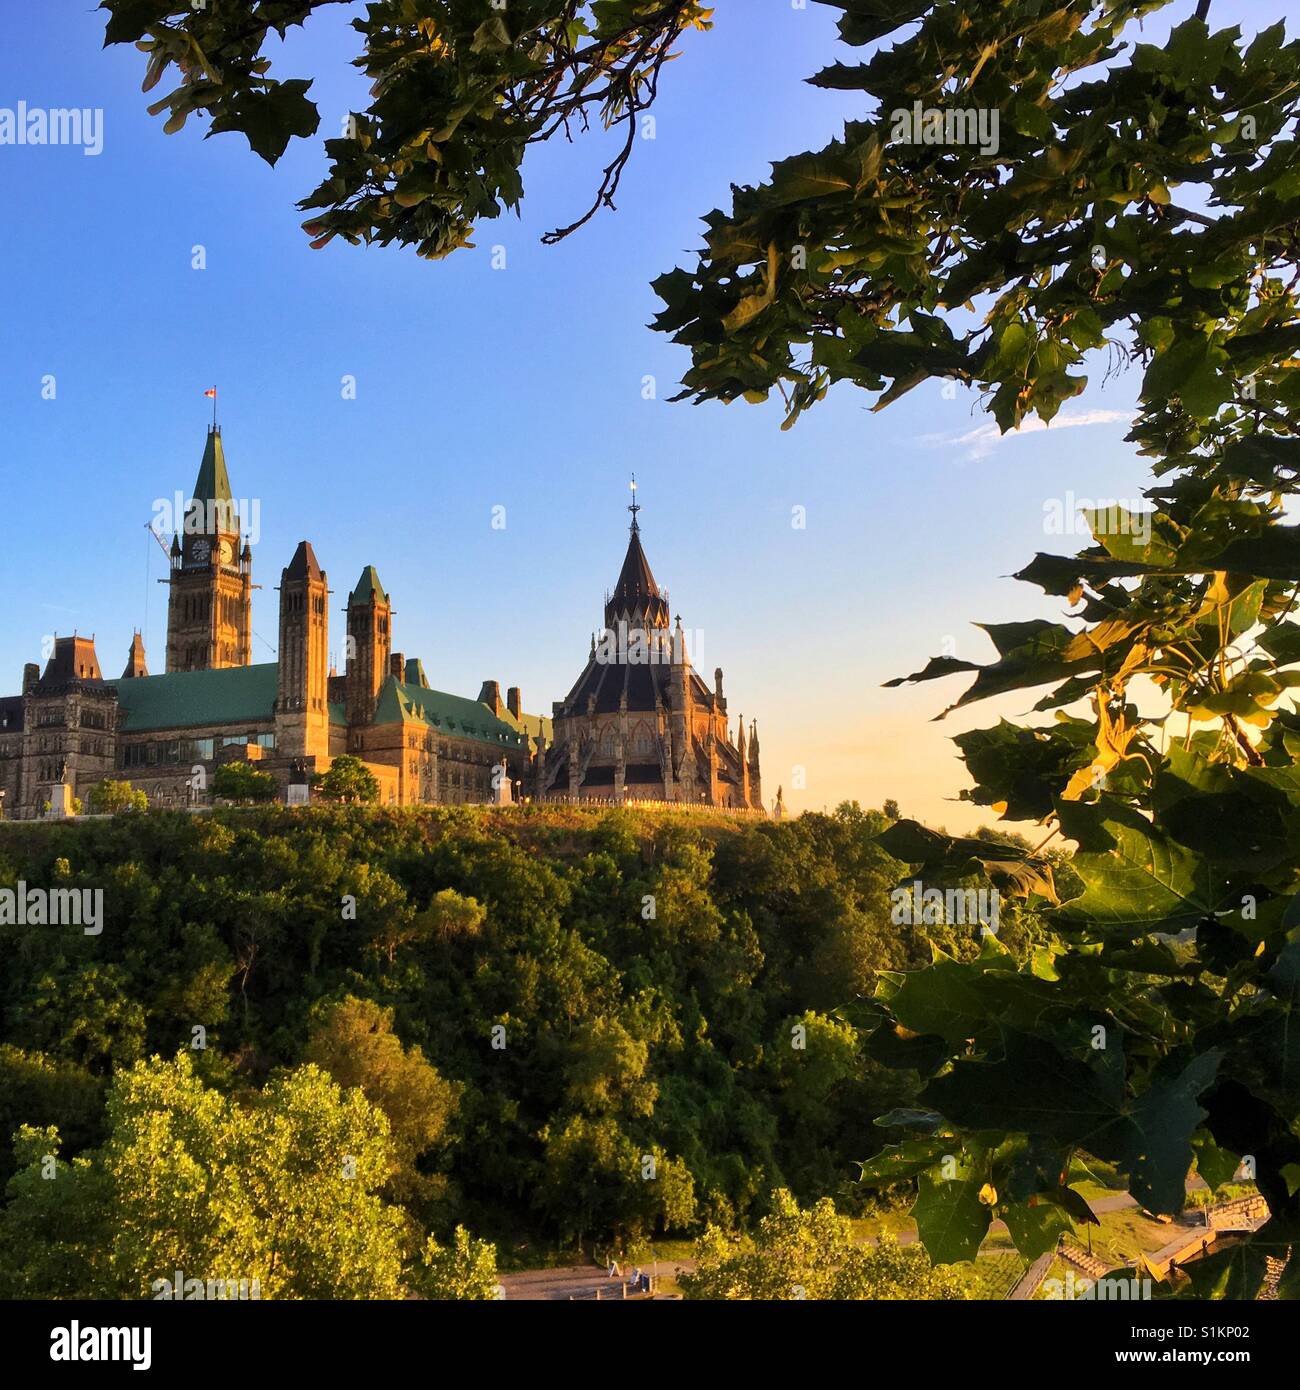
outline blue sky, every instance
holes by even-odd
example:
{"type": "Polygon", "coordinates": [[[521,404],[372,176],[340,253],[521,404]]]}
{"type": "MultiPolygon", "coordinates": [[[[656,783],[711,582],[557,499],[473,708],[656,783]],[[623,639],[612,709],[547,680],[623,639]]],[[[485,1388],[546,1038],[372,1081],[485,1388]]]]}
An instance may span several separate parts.
{"type": "MultiPolygon", "coordinates": [[[[0,146],[9,213],[0,223],[5,332],[0,338],[0,454],[10,518],[0,556],[7,611],[0,628],[0,694],[13,691],[51,633],[94,632],[106,674],[119,673],[135,627],[143,627],[152,670],[162,670],[166,614],[163,557],[143,530],[158,499],[194,482],[215,382],[234,494],[261,502],[261,536],[254,555],[254,660],[273,660],[278,576],[300,538],[310,538],[334,588],[331,641],[341,640],[346,592],[373,562],[395,602],[395,647],[422,658],[433,685],[472,696],[486,677],[522,687],[528,709],[547,712],[577,676],[626,545],[627,475],[637,472],[646,553],[686,625],[703,632],[698,665],[724,668],[731,713],[758,717],[768,800],[781,782],[794,808],[897,797],[906,811],[963,828],[985,817],[951,801],[964,778],[947,736],[1033,703],[1015,699],[941,725],[929,721],[961,690],[958,682],[887,692],[881,682],[916,669],[943,645],[975,660],[990,650],[971,622],[1054,614],[1031,589],[1004,578],[1054,541],[1042,532],[1048,499],[1138,497],[1147,468],[1122,441],[1135,381],[1095,382],[1069,415],[1094,422],[990,442],[971,398],[924,387],[878,416],[864,394],[845,387],[785,434],[776,407],[668,404],[688,355],[646,327],[659,305],[648,284],[699,245],[699,216],[729,201],[729,184],[761,180],[771,161],[834,138],[854,102],[801,80],[838,56],[833,10],[781,0],[720,0],[713,33],[688,36],[662,82],[655,140],[639,142],[617,204],[558,247],[540,246],[540,234],[584,212],[606,157],[600,138],[532,150],[526,163],[524,215],[482,224],[473,249],[434,264],[397,249],[308,248],[294,203],[316,186],[325,162],[319,139],[295,142],[273,171],[233,133],[203,140],[197,122],[168,138],[139,91],[145,59],[131,47],[101,50],[103,19],[89,4],[28,6],[23,39],[0,52],[0,107],[102,107],[104,151],[0,146]],[[806,530],[791,528],[792,507],[807,508],[806,530]],[[356,377],[356,400],[342,399],[343,376],[356,377]],[[645,376],[656,377],[658,399],[642,399],[645,376]],[[492,529],[492,507],[506,507],[506,528],[492,529]],[[505,247],[506,269],[492,269],[492,247],[505,247]]],[[[313,75],[324,137],[365,100],[344,5],[314,18],[275,61],[280,76],[313,75]]],[[[1292,6],[1215,0],[1213,19],[1255,27],[1292,6]]]]}

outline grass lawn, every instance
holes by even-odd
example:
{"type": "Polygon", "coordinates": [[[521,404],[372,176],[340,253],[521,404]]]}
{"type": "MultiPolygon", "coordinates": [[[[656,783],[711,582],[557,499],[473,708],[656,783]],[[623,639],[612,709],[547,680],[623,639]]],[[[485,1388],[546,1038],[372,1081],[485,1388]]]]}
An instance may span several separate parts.
{"type": "Polygon", "coordinates": [[[1023,1274],[1028,1265],[1017,1253],[990,1253],[986,1244],[977,1260],[971,1264],[954,1266],[954,1270],[966,1285],[966,1298],[972,1300],[1002,1300],[1023,1274]]]}
{"type": "MultiPolygon", "coordinates": [[[[1150,1253],[1169,1243],[1178,1232],[1172,1224],[1159,1222],[1144,1214],[1136,1206],[1100,1214],[1100,1227],[1092,1227],[1092,1252],[1115,1269],[1142,1253],[1150,1253]]],[[[1086,1251],[1088,1244],[1087,1231],[1080,1230],[1076,1237],[1076,1243],[1086,1251]]]]}

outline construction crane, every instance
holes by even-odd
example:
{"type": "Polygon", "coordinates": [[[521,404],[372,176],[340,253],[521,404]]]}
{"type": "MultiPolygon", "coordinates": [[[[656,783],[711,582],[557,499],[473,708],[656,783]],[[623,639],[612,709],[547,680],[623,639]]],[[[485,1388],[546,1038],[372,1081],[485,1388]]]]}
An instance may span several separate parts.
{"type": "Polygon", "coordinates": [[[168,545],[153,527],[152,522],[148,522],[143,525],[156,540],[170,564],[170,551],[168,545]]]}

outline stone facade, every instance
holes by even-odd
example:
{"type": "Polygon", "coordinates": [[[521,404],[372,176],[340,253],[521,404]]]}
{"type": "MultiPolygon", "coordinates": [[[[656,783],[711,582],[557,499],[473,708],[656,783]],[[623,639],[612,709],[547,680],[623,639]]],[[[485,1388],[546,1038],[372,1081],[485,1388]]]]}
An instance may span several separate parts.
{"type": "Polygon", "coordinates": [[[694,670],[680,616],[670,630],[668,595],[656,583],[642,547],[634,503],[631,534],[623,568],[604,608],[604,629],[599,642],[593,636],[586,666],[566,698],[553,706],[553,743],[539,753],[538,798],[606,802],[651,801],[748,811],[763,811],[757,729],[754,724],[747,735],[742,717],[732,737],[722,669],[716,669],[711,690],[694,670]]]}
{"type": "Polygon", "coordinates": [[[635,517],[623,570],[605,608],[605,632],[570,694],[548,717],[525,714],[518,686],[503,701],[496,680],[485,681],[475,701],[431,688],[420,660],[393,650],[392,603],[372,565],[364,569],[344,609],[347,660],[341,676],[329,667],[330,583],[309,541],[302,541],[280,576],[277,661],[251,663],[252,555],[231,497],[220,431],[210,430],[184,527],[171,546],[166,673],[150,677],[142,637],[135,633],[121,677],[103,678],[93,637],[57,637],[45,668],[26,666],[21,695],[0,698],[0,814],[21,819],[55,814],[107,777],[129,781],[157,807],[190,808],[211,804],[213,778],[223,762],[247,760],[274,775],[284,800],[302,800],[304,786],[344,752],[361,758],[378,780],[382,803],[400,805],[561,800],[622,803],[641,800],[762,811],[757,730],[740,722],[733,738],[719,669],[710,690],[692,668],[680,624],[670,632],[667,599],[648,569],[635,517]]]}
{"type": "Polygon", "coordinates": [[[57,637],[44,671],[34,664],[25,668],[22,695],[0,699],[0,814],[24,820],[50,814],[107,777],[129,781],[157,807],[189,808],[211,804],[215,770],[228,761],[247,761],[273,774],[285,799],[344,752],[360,756],[378,780],[383,804],[486,802],[527,795],[535,775],[531,728],[549,730],[549,721],[523,715],[520,705],[501,710],[429,687],[421,662],[391,653],[391,604],[373,567],[366,567],[345,608],[346,664],[342,676],[329,669],[330,583],[309,542],[304,540],[280,575],[278,660],[258,665],[251,663],[252,555],[231,495],[220,431],[210,429],[194,491],[170,554],[166,671],[150,677],[142,637],[135,633],[121,677],[103,677],[93,637],[57,637]]]}

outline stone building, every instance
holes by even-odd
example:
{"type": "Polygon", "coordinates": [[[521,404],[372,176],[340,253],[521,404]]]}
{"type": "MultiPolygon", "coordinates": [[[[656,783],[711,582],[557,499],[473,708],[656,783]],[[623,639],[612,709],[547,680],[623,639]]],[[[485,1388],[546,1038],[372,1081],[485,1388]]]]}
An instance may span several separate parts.
{"type": "Polygon", "coordinates": [[[549,734],[550,720],[523,714],[517,687],[504,708],[498,700],[469,699],[431,688],[420,660],[392,651],[391,604],[374,568],[368,565],[346,601],[346,671],[337,675],[329,666],[330,585],[309,541],[303,540],[280,577],[278,661],[251,662],[252,555],[231,495],[220,429],[212,428],[208,437],[183,531],[171,545],[166,670],[149,676],[142,637],[135,633],[121,676],[104,678],[92,636],[57,637],[45,668],[26,666],[21,695],[0,699],[0,811],[16,819],[63,813],[105,776],[128,780],[160,808],[210,804],[214,770],[226,761],[248,761],[273,774],[286,800],[344,751],[360,757],[377,777],[385,804],[484,802],[526,796],[533,780],[533,738],[549,734]]]}
{"type": "Polygon", "coordinates": [[[762,811],[758,729],[738,718],[733,736],[721,668],[715,669],[713,688],[709,688],[691,665],[689,644],[679,616],[671,628],[668,595],[656,582],[643,549],[634,500],[628,549],[613,591],[606,595],[603,631],[599,641],[593,636],[587,663],[566,698],[553,706],[553,742],[539,753],[538,793],[542,799],[637,801],[658,801],[762,811]]]}
{"type": "Polygon", "coordinates": [[[159,808],[209,805],[215,769],[227,761],[247,761],[273,774],[285,801],[306,801],[310,780],[344,752],[360,758],[378,779],[382,803],[402,805],[531,800],[656,801],[762,810],[757,730],[740,722],[733,738],[719,669],[710,690],[692,668],[680,621],[670,630],[668,597],[656,584],[642,548],[635,502],[627,557],[605,608],[605,631],[569,695],[547,716],[525,714],[519,689],[484,680],[476,700],[431,688],[421,661],[393,649],[393,605],[373,565],[364,568],[344,608],[346,667],[341,675],[329,667],[330,586],[310,542],[303,539],[280,576],[277,661],[251,662],[253,556],[231,493],[220,428],[210,428],[193,494],[169,553],[167,646],[164,673],[150,676],[142,636],[134,634],[121,676],[104,678],[92,636],[57,637],[45,667],[25,666],[21,694],[0,699],[0,813],[20,819],[65,813],[104,777],[127,780],[159,808]]]}

